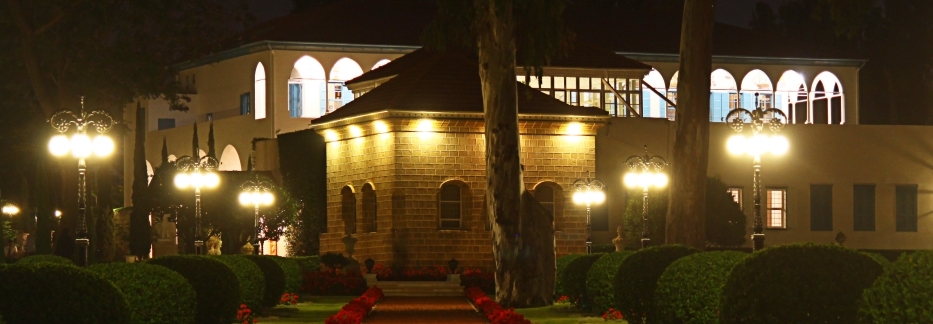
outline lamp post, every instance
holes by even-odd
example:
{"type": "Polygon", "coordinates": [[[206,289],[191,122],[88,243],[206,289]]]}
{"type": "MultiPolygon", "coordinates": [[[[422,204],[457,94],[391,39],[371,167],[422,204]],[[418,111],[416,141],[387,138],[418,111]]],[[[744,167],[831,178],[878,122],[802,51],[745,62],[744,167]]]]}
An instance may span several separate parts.
{"type": "MultiPolygon", "coordinates": [[[[9,216],[12,222],[12,217],[19,214],[20,210],[17,205],[11,204],[4,204],[0,210],[2,210],[2,214],[9,216]]],[[[8,239],[5,237],[6,233],[3,233],[5,229],[3,228],[4,222],[0,222],[0,234],[4,234],[4,239],[9,240],[7,242],[9,246],[8,250],[11,255],[13,251],[15,237],[11,239],[8,239]]]]}
{"type": "Polygon", "coordinates": [[[254,254],[259,254],[259,237],[260,233],[259,218],[259,209],[260,205],[267,206],[271,205],[274,200],[274,196],[271,191],[273,184],[267,180],[260,180],[258,176],[255,179],[244,182],[241,186],[242,191],[239,196],[239,200],[241,204],[247,206],[252,205],[255,211],[254,218],[254,227],[255,231],[253,240],[254,254]]]}
{"type": "Polygon", "coordinates": [[[82,96],[81,101],[81,110],[77,113],[66,110],[53,114],[49,121],[54,129],[61,133],[51,138],[49,145],[49,151],[55,156],[64,156],[71,151],[73,157],[78,158],[78,201],[79,215],[77,237],[75,241],[78,248],[78,265],[85,268],[88,263],[88,252],[89,242],[86,217],[86,164],[85,159],[94,156],[104,157],[112,153],[114,149],[114,141],[104,134],[110,130],[115,123],[112,117],[104,111],[84,112],[84,100],[82,96]],[[87,130],[92,127],[99,134],[92,140],[87,134],[87,130]],[[75,132],[70,138],[64,134],[74,126],[75,132]]]}
{"type": "Polygon", "coordinates": [[[190,187],[194,188],[195,194],[195,255],[202,255],[204,242],[201,236],[201,188],[215,188],[219,183],[219,176],[214,171],[218,167],[218,162],[216,159],[206,156],[196,159],[190,156],[182,156],[176,160],[176,166],[180,172],[174,177],[174,183],[178,188],[183,189],[190,187]]]}
{"type": "Polygon", "coordinates": [[[781,110],[773,108],[765,109],[761,107],[756,92],[756,108],[751,111],[739,108],[733,110],[726,116],[726,121],[738,134],[731,136],[727,143],[727,147],[730,153],[738,155],[747,154],[753,157],[753,186],[754,208],[755,215],[752,239],[753,243],[753,250],[757,251],[764,248],[764,242],[763,225],[761,213],[761,183],[760,179],[761,155],[769,152],[775,155],[783,155],[789,148],[789,143],[786,138],[777,134],[785,126],[787,117],[781,110]],[[752,132],[751,138],[740,134],[747,123],[752,132]],[[769,136],[760,133],[766,127],[773,134],[769,136]]]}
{"type": "Polygon", "coordinates": [[[590,178],[589,171],[585,179],[576,179],[570,186],[574,193],[572,197],[575,204],[586,204],[586,253],[588,254],[592,252],[591,222],[591,204],[601,204],[605,199],[605,194],[602,189],[605,187],[600,180],[590,178]]]}
{"type": "Polygon", "coordinates": [[[650,240],[648,230],[648,223],[649,187],[664,188],[668,182],[668,177],[662,170],[669,164],[666,160],[656,155],[651,157],[646,144],[644,156],[632,156],[627,159],[625,163],[630,170],[623,178],[625,186],[632,188],[637,188],[639,187],[643,189],[643,204],[642,213],[643,217],[641,245],[643,249],[650,245],[650,240]]]}

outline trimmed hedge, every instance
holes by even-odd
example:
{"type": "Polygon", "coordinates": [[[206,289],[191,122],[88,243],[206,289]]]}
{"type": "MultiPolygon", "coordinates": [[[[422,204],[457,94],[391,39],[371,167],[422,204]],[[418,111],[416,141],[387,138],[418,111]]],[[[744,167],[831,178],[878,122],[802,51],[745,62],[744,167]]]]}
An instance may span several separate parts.
{"type": "Polygon", "coordinates": [[[131,323],[131,313],[122,293],[110,282],[93,272],[78,267],[53,264],[37,264],[11,266],[0,269],[0,312],[7,323],[131,323]]]}
{"type": "MultiPolygon", "coordinates": [[[[296,260],[278,256],[272,256],[271,255],[262,257],[270,258],[280,265],[285,277],[285,292],[294,293],[298,293],[300,290],[302,285],[303,277],[302,269],[300,265],[296,260]]],[[[281,295],[276,297],[281,298],[281,295]]]]}
{"type": "Polygon", "coordinates": [[[72,266],[76,266],[72,260],[60,256],[54,255],[33,255],[21,259],[14,264],[19,265],[32,265],[42,263],[48,263],[61,265],[72,266]]]}
{"type": "Polygon", "coordinates": [[[92,266],[88,268],[113,284],[122,292],[131,312],[132,322],[136,324],[177,323],[195,323],[196,309],[196,293],[185,278],[179,274],[165,267],[142,263],[106,263],[92,266]]]}
{"type": "Polygon", "coordinates": [[[622,251],[620,252],[608,253],[599,258],[590,268],[586,275],[586,294],[589,296],[592,303],[592,310],[600,314],[604,313],[610,308],[614,308],[614,295],[612,287],[612,283],[617,272],[618,268],[627,257],[632,255],[635,251],[622,251]]]}
{"type": "Polygon", "coordinates": [[[751,254],[735,251],[712,252],[698,253],[681,258],[670,264],[658,280],[654,296],[657,307],[656,312],[659,322],[669,323],[701,324],[718,322],[719,304],[722,288],[731,269],[739,262],[751,254]]]}
{"type": "Polygon", "coordinates": [[[285,291],[285,275],[279,263],[268,257],[255,255],[240,255],[251,261],[259,267],[263,274],[265,282],[264,296],[262,300],[262,306],[270,308],[278,305],[281,297],[285,291]]]}
{"type": "Polygon", "coordinates": [[[590,298],[587,294],[586,285],[587,273],[593,264],[605,254],[587,254],[575,259],[569,263],[564,270],[563,279],[563,291],[573,304],[579,308],[584,309],[589,309],[592,305],[590,298]]]}
{"type": "Polygon", "coordinates": [[[239,302],[246,305],[255,312],[261,310],[262,302],[264,297],[265,281],[262,270],[254,263],[244,258],[234,255],[219,255],[211,257],[226,264],[234,273],[238,279],[240,290],[240,295],[239,302]]]}
{"type": "Polygon", "coordinates": [[[651,247],[640,250],[625,259],[619,267],[613,281],[613,288],[616,300],[615,304],[629,324],[658,323],[654,298],[654,292],[659,278],[670,264],[679,259],[700,252],[694,248],[681,245],[664,245],[651,247]]]}
{"type": "Polygon", "coordinates": [[[875,260],[856,251],[835,245],[818,245],[807,243],[771,247],[752,254],[737,264],[730,273],[723,288],[720,303],[720,318],[723,324],[736,323],[857,323],[858,305],[863,293],[882,272],[882,267],[875,260]]]}
{"type": "Polygon", "coordinates": [[[882,275],[878,277],[870,287],[864,291],[859,312],[863,323],[885,324],[892,323],[933,323],[933,251],[919,251],[903,255],[896,261],[887,266],[882,275]]]}
{"type": "Polygon", "coordinates": [[[290,257],[298,263],[302,270],[303,274],[311,273],[320,271],[321,262],[319,256],[306,256],[302,257],[290,257]]]}
{"type": "Polygon", "coordinates": [[[858,252],[860,253],[871,258],[877,262],[883,267],[885,267],[891,264],[892,262],[883,256],[877,253],[869,252],[858,252]]]}
{"type": "Polygon", "coordinates": [[[217,323],[228,324],[235,318],[239,305],[240,288],[237,277],[229,267],[220,261],[206,256],[188,255],[175,255],[154,258],[146,262],[153,264],[166,267],[185,277],[196,293],[197,303],[196,323],[217,323]]]}
{"type": "Polygon", "coordinates": [[[555,293],[556,298],[566,295],[563,289],[563,275],[564,271],[569,264],[575,259],[580,257],[585,254],[570,254],[559,258],[556,261],[556,270],[555,293]]]}

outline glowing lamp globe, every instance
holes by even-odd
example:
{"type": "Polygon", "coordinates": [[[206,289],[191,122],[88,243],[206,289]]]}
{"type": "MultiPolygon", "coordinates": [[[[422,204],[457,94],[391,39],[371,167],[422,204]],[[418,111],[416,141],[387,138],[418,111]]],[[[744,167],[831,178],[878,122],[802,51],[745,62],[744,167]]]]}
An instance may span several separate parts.
{"type": "Polygon", "coordinates": [[[63,135],[57,135],[52,137],[49,143],[49,149],[51,154],[55,156],[63,156],[67,154],[71,149],[71,143],[67,136],[63,135]]]}
{"type": "Polygon", "coordinates": [[[90,156],[93,152],[93,148],[91,140],[86,134],[75,134],[71,139],[71,149],[72,155],[76,158],[85,158],[90,156]]]}
{"type": "Polygon", "coordinates": [[[668,184],[669,180],[667,175],[663,173],[656,173],[653,178],[653,184],[655,187],[662,188],[666,186],[668,184]]]}
{"type": "Polygon", "coordinates": [[[245,192],[241,192],[239,196],[239,200],[240,204],[245,205],[250,205],[252,204],[250,191],[249,192],[243,191],[245,192]]]}
{"type": "Polygon", "coordinates": [[[94,154],[101,157],[110,155],[114,150],[114,142],[108,137],[103,135],[99,135],[94,138],[93,144],[93,148],[94,154]]]}
{"type": "Polygon", "coordinates": [[[218,186],[220,181],[219,177],[216,173],[210,172],[211,173],[207,173],[204,177],[204,183],[205,187],[210,188],[214,188],[218,186]]]}
{"type": "Polygon", "coordinates": [[[740,155],[746,153],[746,149],[748,141],[744,136],[740,135],[732,135],[727,142],[727,146],[728,150],[731,154],[740,155]]]}
{"type": "Polygon", "coordinates": [[[267,205],[271,205],[274,201],[274,196],[269,192],[264,192],[262,195],[261,200],[262,204],[267,205]]]}
{"type": "Polygon", "coordinates": [[[778,156],[786,154],[789,149],[789,142],[785,136],[776,135],[770,138],[770,153],[778,156]]]}
{"type": "Polygon", "coordinates": [[[187,188],[191,183],[190,177],[188,174],[184,173],[179,173],[175,176],[174,181],[174,183],[178,188],[183,189],[187,188]]]}

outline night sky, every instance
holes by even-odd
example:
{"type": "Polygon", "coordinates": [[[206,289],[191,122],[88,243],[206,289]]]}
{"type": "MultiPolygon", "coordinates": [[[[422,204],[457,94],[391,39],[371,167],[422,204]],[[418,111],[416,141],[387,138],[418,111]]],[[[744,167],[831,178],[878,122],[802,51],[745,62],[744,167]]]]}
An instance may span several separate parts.
{"type": "MultiPolygon", "coordinates": [[[[717,0],[716,16],[716,20],[720,22],[743,27],[747,27],[750,20],[755,6],[756,0],[717,0]]],[[[292,7],[292,0],[248,0],[251,9],[257,18],[257,22],[261,22],[288,14],[292,7]]],[[[785,0],[761,0],[775,7],[785,0]]]]}

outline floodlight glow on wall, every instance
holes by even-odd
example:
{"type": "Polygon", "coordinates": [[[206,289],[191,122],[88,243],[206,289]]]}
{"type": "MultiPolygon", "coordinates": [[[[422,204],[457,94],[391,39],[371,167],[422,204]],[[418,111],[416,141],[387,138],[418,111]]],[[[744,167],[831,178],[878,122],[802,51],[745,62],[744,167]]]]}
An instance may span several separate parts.
{"type": "Polygon", "coordinates": [[[378,133],[385,133],[389,131],[388,125],[383,121],[375,121],[374,124],[375,131],[378,133]]]}
{"type": "Polygon", "coordinates": [[[434,127],[434,121],[429,119],[421,119],[417,122],[416,129],[419,134],[419,138],[424,140],[430,139],[433,135],[435,130],[434,127]]]}
{"type": "Polygon", "coordinates": [[[332,142],[335,141],[337,141],[339,138],[336,132],[332,130],[326,130],[325,133],[325,139],[332,142]]]}
{"type": "Polygon", "coordinates": [[[569,135],[582,135],[583,133],[583,127],[581,123],[576,122],[572,122],[567,125],[566,130],[566,134],[569,135]]]}
{"type": "Polygon", "coordinates": [[[359,126],[355,125],[351,125],[350,127],[349,125],[349,131],[352,137],[360,137],[363,135],[363,131],[362,130],[359,126]]]}

